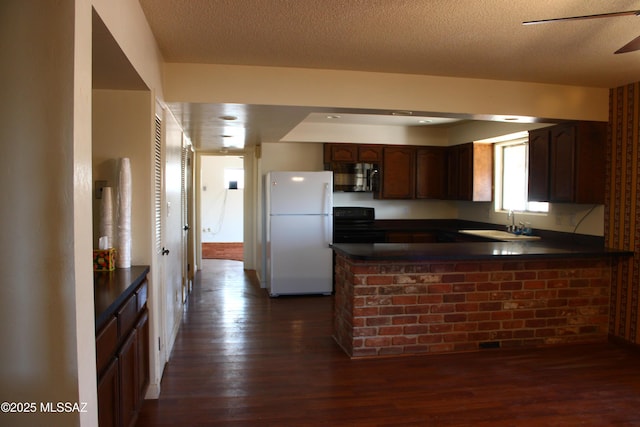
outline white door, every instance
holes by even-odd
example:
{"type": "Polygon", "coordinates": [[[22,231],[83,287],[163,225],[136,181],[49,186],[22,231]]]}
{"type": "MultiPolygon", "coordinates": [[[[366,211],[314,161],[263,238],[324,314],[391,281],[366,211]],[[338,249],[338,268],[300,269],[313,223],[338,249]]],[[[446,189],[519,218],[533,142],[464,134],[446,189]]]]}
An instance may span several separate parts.
{"type": "MultiPolygon", "coordinates": [[[[164,135],[163,118],[156,114],[155,121],[154,150],[154,256],[152,268],[152,285],[149,291],[149,299],[151,306],[149,311],[151,339],[150,346],[152,357],[151,363],[152,369],[150,381],[155,393],[159,393],[160,383],[164,367],[168,358],[166,351],[166,333],[164,320],[166,316],[166,303],[164,298],[165,280],[165,257],[164,252],[165,248],[164,233],[166,216],[164,194],[164,158],[163,141],[164,135]]],[[[158,114],[162,114],[162,107],[158,105],[158,114]]]]}
{"type": "Polygon", "coordinates": [[[182,280],[183,250],[182,238],[183,234],[183,221],[181,205],[182,190],[181,163],[183,134],[182,130],[174,117],[168,113],[165,119],[165,156],[164,193],[166,214],[165,219],[164,237],[165,243],[165,275],[164,273],[166,311],[167,355],[171,352],[178,330],[183,311],[182,294],[182,280]]]}

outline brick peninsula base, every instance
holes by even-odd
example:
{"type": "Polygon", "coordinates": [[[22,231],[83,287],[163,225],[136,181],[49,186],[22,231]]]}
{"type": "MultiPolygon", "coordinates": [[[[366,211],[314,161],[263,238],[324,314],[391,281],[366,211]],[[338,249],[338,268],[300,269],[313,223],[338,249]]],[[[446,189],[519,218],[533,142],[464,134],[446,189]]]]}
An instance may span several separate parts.
{"type": "Polygon", "coordinates": [[[602,342],[607,340],[610,303],[610,284],[611,262],[609,258],[527,259],[492,261],[370,261],[356,260],[336,253],[334,338],[350,357],[359,357],[473,351],[485,348],[527,347],[584,342],[602,342]]]}

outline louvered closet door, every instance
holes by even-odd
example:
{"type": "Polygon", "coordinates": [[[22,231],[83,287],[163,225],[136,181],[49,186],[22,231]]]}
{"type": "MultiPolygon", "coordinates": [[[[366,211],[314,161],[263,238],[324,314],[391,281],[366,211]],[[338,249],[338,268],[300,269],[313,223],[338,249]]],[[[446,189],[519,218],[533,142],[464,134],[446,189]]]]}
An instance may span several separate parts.
{"type": "MultiPolygon", "coordinates": [[[[163,297],[165,293],[165,261],[166,257],[163,252],[165,248],[165,222],[166,214],[164,192],[164,181],[163,122],[161,117],[155,116],[155,123],[154,148],[154,163],[153,167],[154,179],[154,240],[155,262],[156,266],[155,271],[157,273],[153,280],[154,284],[154,294],[158,301],[157,305],[158,313],[160,319],[166,319],[167,313],[166,304],[163,297]]],[[[166,353],[166,331],[165,323],[161,321],[161,325],[158,334],[159,341],[157,345],[160,352],[160,359],[162,363],[166,362],[168,357],[166,353]]],[[[158,111],[163,111],[160,107],[158,111]]]]}
{"type": "Polygon", "coordinates": [[[155,251],[157,255],[162,255],[163,243],[163,176],[162,135],[162,120],[157,115],[155,119],[154,156],[154,215],[155,251]]]}

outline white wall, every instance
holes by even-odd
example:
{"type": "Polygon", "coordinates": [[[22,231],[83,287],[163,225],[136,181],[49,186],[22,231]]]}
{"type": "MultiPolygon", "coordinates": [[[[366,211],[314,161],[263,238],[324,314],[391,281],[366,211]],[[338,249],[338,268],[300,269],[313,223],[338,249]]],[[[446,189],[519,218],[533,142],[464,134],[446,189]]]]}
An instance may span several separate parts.
{"type": "Polygon", "coordinates": [[[378,109],[478,115],[486,118],[505,115],[576,120],[608,120],[608,89],[520,82],[367,72],[271,67],[169,63],[164,65],[165,93],[167,101],[214,102],[228,102],[270,105],[293,105],[317,107],[378,109]]]}
{"type": "MultiPolygon", "coordinates": [[[[150,150],[151,130],[148,125],[148,120],[151,114],[151,100],[149,91],[115,90],[93,90],[93,118],[92,122],[93,160],[93,181],[104,180],[113,188],[114,204],[117,198],[118,169],[121,157],[130,157],[132,176],[132,249],[131,253],[133,265],[149,265],[152,260],[152,238],[149,223],[149,207],[152,202],[152,197],[149,179],[152,173],[151,168],[153,152],[150,150]]],[[[93,222],[94,226],[93,241],[96,249],[99,230],[100,200],[93,196],[93,222]]]]}
{"type": "Polygon", "coordinates": [[[2,413],[0,424],[20,427],[37,425],[58,426],[97,425],[94,321],[91,248],[91,48],[90,44],[91,10],[88,3],[69,0],[50,2],[27,2],[20,0],[5,0],[0,7],[0,37],[3,41],[0,87],[3,99],[0,109],[0,138],[3,152],[0,158],[0,178],[3,185],[0,207],[2,246],[0,250],[0,269],[2,280],[0,291],[0,338],[3,344],[0,368],[0,401],[27,402],[88,402],[88,413],[2,413]]]}
{"type": "Polygon", "coordinates": [[[201,208],[201,224],[202,242],[243,242],[244,210],[244,189],[229,190],[224,175],[225,169],[244,169],[244,161],[242,157],[234,156],[216,156],[210,155],[201,157],[201,184],[199,189],[201,208]]]}
{"type": "Polygon", "coordinates": [[[434,145],[438,146],[448,145],[449,137],[447,129],[443,128],[424,126],[405,127],[401,126],[365,125],[321,123],[301,123],[282,138],[282,142],[328,142],[382,144],[434,145]]]}

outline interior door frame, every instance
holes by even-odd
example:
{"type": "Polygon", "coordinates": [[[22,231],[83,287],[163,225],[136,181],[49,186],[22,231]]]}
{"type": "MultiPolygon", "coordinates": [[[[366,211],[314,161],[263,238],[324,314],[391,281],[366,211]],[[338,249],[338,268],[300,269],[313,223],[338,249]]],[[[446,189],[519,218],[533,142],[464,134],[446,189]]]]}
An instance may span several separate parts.
{"type": "Polygon", "coordinates": [[[193,165],[194,151],[190,141],[185,136],[183,140],[181,173],[182,177],[182,216],[183,229],[182,240],[183,252],[182,267],[182,300],[184,304],[193,288],[193,282],[195,274],[194,233],[194,226],[195,222],[194,213],[194,189],[193,182],[194,174],[193,165]]]}

